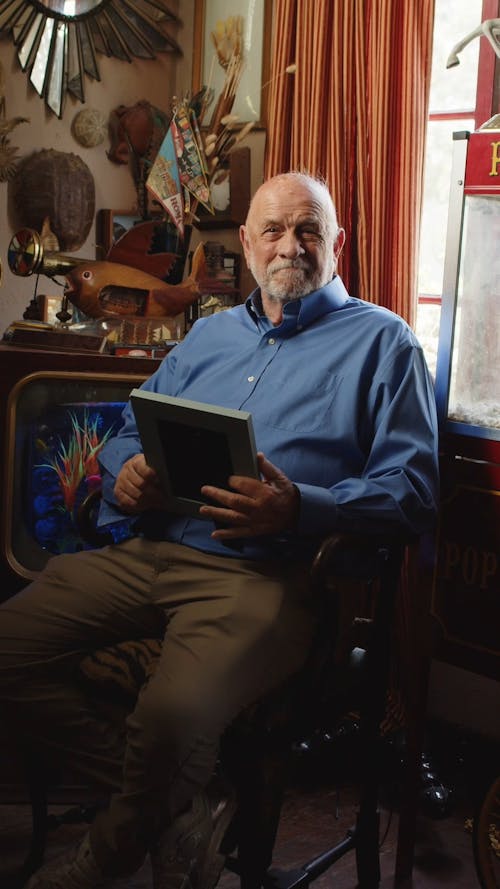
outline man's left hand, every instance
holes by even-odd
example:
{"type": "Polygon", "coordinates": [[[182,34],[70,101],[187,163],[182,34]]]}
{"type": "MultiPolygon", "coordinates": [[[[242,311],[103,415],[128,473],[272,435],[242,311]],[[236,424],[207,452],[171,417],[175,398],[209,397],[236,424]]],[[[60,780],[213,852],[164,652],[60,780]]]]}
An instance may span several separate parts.
{"type": "Polygon", "coordinates": [[[298,489],[281,471],[265,458],[264,454],[258,453],[258,468],[264,480],[259,480],[244,476],[232,476],[228,479],[231,491],[207,485],[202,487],[201,494],[222,506],[203,505],[200,509],[200,515],[212,519],[218,528],[210,535],[216,539],[223,540],[274,534],[293,529],[298,519],[300,503],[300,495],[298,489]]]}

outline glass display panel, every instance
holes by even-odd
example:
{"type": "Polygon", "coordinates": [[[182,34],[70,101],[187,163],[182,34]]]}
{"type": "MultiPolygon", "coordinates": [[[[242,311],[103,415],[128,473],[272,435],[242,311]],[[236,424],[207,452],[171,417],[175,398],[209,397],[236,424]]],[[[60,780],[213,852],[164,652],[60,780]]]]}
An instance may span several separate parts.
{"type": "Polygon", "coordinates": [[[496,196],[467,196],[465,200],[460,264],[454,327],[448,419],[493,431],[495,439],[500,437],[500,199],[496,196]]]}
{"type": "MultiPolygon", "coordinates": [[[[10,445],[14,452],[7,459],[14,468],[7,497],[7,514],[11,516],[8,546],[12,560],[27,575],[41,569],[51,554],[68,553],[91,548],[80,536],[76,523],[76,513],[83,500],[101,482],[98,461],[98,455],[106,441],[115,435],[122,424],[121,414],[135,381],[132,377],[100,379],[94,375],[41,372],[24,379],[13,390],[8,420],[10,445]]],[[[126,520],[107,527],[118,541],[130,535],[129,524],[126,520]]]]}

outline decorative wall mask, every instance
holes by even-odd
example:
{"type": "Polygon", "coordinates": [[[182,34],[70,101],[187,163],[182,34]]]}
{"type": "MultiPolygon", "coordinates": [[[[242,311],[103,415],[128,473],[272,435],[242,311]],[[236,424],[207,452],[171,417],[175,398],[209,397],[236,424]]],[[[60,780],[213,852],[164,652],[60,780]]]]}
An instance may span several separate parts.
{"type": "Polygon", "coordinates": [[[30,83],[57,116],[62,117],[66,90],[84,103],[84,75],[100,81],[97,52],[129,62],[134,58],[154,59],[159,52],[181,53],[179,45],[163,28],[166,23],[179,24],[179,20],[162,0],[58,0],[0,0],[0,32],[10,33],[17,48],[17,55],[21,67],[29,76],[30,83]]]}
{"type": "Polygon", "coordinates": [[[109,130],[111,146],[107,154],[109,159],[116,164],[129,164],[137,193],[138,211],[141,217],[146,219],[149,214],[148,194],[145,186],[146,180],[171,121],[171,114],[167,114],[154,106],[146,100],[141,100],[132,106],[122,105],[112,111],[109,118],[109,130]]]}

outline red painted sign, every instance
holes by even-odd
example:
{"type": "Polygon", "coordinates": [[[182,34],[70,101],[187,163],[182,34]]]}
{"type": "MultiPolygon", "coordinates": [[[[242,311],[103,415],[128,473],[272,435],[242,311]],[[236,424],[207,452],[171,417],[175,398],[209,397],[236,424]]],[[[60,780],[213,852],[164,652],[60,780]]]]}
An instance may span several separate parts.
{"type": "Polygon", "coordinates": [[[470,135],[469,139],[465,177],[465,194],[471,194],[481,193],[486,194],[500,194],[500,130],[490,130],[476,131],[470,135]]]}

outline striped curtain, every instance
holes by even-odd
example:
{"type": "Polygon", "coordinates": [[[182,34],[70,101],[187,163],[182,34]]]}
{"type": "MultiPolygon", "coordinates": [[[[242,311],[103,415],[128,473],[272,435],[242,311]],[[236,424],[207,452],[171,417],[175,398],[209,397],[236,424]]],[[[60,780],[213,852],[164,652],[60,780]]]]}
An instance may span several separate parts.
{"type": "Polygon", "coordinates": [[[339,269],[350,293],[392,309],[413,324],[415,315],[417,288],[417,259],[423,180],[424,151],[430,80],[434,0],[274,0],[273,45],[269,91],[268,132],[265,165],[266,177],[295,168],[325,177],[332,191],[347,238],[339,269]],[[294,65],[295,73],[286,73],[294,65]]]}

